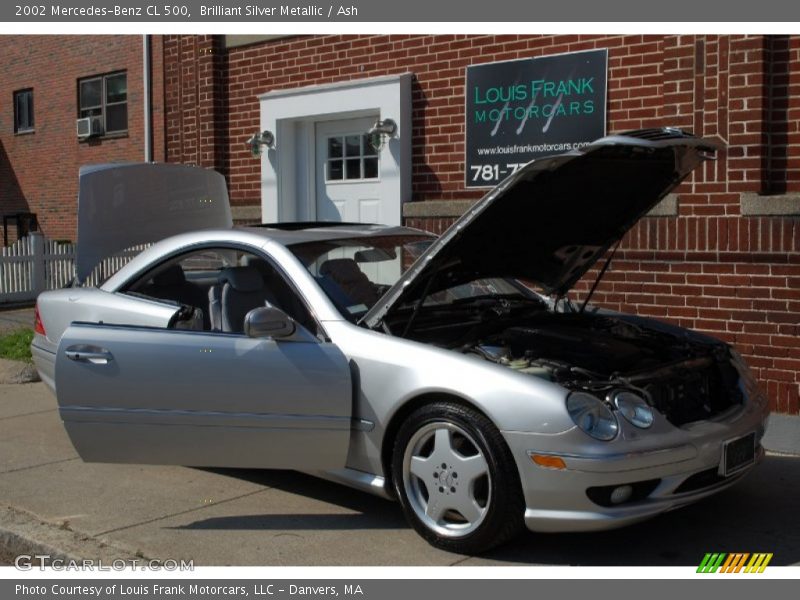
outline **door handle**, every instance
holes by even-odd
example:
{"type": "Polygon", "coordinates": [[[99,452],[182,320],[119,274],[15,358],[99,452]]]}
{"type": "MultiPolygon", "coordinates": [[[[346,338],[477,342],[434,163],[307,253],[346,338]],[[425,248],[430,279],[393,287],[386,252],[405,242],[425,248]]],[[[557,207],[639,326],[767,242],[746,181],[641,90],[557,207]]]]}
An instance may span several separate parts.
{"type": "Polygon", "coordinates": [[[68,359],[80,362],[88,362],[94,364],[106,364],[113,360],[113,355],[107,350],[100,348],[84,348],[74,346],[66,349],[65,354],[68,359]]]}

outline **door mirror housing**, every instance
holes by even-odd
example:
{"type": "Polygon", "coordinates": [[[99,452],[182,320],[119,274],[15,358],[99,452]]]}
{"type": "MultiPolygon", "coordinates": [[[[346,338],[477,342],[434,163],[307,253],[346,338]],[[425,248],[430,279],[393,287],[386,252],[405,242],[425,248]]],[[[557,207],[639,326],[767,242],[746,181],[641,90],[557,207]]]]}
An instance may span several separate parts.
{"type": "Polygon", "coordinates": [[[252,309],[246,314],[244,322],[244,333],[251,338],[264,338],[283,339],[292,336],[295,332],[297,327],[293,319],[277,307],[271,306],[265,306],[252,309]]]}

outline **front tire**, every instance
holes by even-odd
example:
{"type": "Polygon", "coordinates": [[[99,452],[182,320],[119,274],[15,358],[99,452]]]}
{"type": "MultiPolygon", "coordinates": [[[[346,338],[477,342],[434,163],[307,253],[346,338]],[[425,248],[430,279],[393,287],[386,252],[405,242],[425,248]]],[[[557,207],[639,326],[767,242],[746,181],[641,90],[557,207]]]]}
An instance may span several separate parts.
{"type": "Polygon", "coordinates": [[[434,546],[450,551],[466,554],[476,554],[508,541],[522,530],[525,507],[516,465],[500,433],[490,420],[474,409],[451,402],[437,402],[419,408],[409,416],[398,432],[392,454],[392,471],[395,490],[407,519],[419,534],[434,546]]]}

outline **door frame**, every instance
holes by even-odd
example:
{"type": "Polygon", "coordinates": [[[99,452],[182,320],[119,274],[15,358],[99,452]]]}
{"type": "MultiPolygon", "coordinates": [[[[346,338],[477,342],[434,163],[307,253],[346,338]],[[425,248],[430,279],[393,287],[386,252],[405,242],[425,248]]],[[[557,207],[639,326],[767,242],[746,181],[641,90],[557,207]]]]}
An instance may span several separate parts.
{"type": "Polygon", "coordinates": [[[261,156],[261,191],[262,219],[263,223],[314,219],[316,211],[315,163],[316,159],[315,126],[318,122],[362,117],[373,115],[379,118],[391,118],[397,122],[397,133],[382,150],[380,165],[381,192],[393,208],[386,221],[391,225],[401,225],[403,203],[411,200],[411,93],[412,73],[268,92],[259,96],[262,129],[275,133],[275,143],[261,156]]]}
{"type": "MultiPolygon", "coordinates": [[[[340,180],[331,181],[327,180],[327,139],[332,136],[342,136],[356,134],[362,134],[368,130],[376,120],[376,115],[372,115],[365,118],[349,119],[342,119],[315,122],[315,167],[314,174],[316,219],[321,221],[320,208],[320,195],[326,196],[332,203],[343,196],[359,202],[363,197],[365,190],[369,190],[368,196],[374,197],[378,202],[377,215],[368,222],[381,223],[386,222],[382,217],[385,213],[385,207],[390,211],[394,207],[386,207],[382,204],[387,200],[381,195],[380,163],[382,158],[380,150],[376,153],[378,157],[378,172],[376,178],[348,180],[344,177],[340,180]],[[350,187],[346,191],[342,192],[343,187],[350,187]],[[326,155],[321,157],[321,153],[326,155]]],[[[348,221],[362,221],[359,204],[359,217],[344,216],[339,220],[348,221]]],[[[350,212],[345,204],[344,213],[350,212]]]]}

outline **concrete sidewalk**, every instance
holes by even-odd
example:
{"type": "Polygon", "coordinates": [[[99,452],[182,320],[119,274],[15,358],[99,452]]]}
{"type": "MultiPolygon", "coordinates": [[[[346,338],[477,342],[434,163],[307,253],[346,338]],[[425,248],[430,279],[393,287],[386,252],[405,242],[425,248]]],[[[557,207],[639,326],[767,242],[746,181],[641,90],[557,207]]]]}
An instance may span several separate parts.
{"type": "Polygon", "coordinates": [[[517,565],[521,564],[640,565],[697,565],[706,551],[773,551],[775,565],[800,563],[800,522],[796,517],[796,500],[800,497],[799,458],[773,455],[739,486],[698,504],[623,530],[594,534],[528,534],[485,557],[465,557],[433,549],[407,526],[397,504],[293,472],[254,470],[214,470],[151,466],[84,464],[76,455],[60,424],[54,399],[41,384],[0,386],[0,539],[43,546],[73,557],[126,557],[138,555],[161,559],[194,559],[196,565],[517,565]]]}

